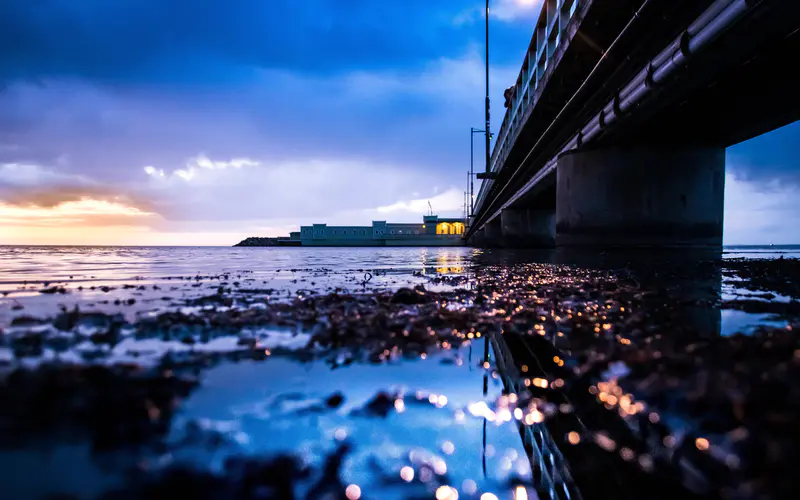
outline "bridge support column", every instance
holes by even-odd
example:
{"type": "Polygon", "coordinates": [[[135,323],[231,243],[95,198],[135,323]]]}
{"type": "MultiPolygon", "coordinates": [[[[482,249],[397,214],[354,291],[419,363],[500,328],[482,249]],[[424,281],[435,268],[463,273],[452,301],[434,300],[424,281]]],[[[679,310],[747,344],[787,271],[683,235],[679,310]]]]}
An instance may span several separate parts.
{"type": "Polygon", "coordinates": [[[515,248],[547,248],[555,246],[555,210],[521,209],[506,209],[501,212],[501,221],[504,247],[515,248]]]}
{"type": "Polygon", "coordinates": [[[482,247],[492,248],[502,247],[502,228],[501,219],[496,217],[495,219],[485,224],[483,229],[485,237],[482,247]]]}
{"type": "Polygon", "coordinates": [[[480,248],[485,246],[485,232],[483,228],[479,230],[475,231],[470,239],[469,243],[471,246],[480,248]]]}
{"type": "Polygon", "coordinates": [[[528,232],[529,236],[528,241],[530,247],[541,248],[550,248],[555,246],[556,242],[556,213],[555,209],[527,209],[528,223],[528,232]]]}
{"type": "Polygon", "coordinates": [[[725,163],[724,148],[676,148],[662,147],[630,149],[609,149],[567,153],[559,157],[557,168],[557,188],[556,241],[559,246],[641,246],[660,247],[683,246],[722,246],[725,163]]]}

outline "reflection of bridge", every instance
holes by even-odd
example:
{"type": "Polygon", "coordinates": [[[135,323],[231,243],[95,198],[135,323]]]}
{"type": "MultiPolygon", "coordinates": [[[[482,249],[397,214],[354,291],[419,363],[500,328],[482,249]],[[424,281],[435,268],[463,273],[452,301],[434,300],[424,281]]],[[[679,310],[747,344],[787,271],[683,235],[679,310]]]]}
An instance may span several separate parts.
{"type": "Polygon", "coordinates": [[[721,245],[726,147],[795,121],[800,115],[800,80],[792,63],[800,52],[800,2],[789,0],[546,0],[520,73],[510,93],[509,105],[492,154],[489,179],[482,184],[467,236],[473,244],[491,246],[606,245],[721,245]]]}
{"type": "MultiPolygon", "coordinates": [[[[485,339],[495,357],[493,361],[507,394],[517,394],[521,402],[531,395],[553,405],[560,410],[542,422],[528,425],[518,421],[520,433],[534,476],[534,483],[541,498],[627,499],[656,498],[705,498],[704,494],[720,490],[725,480],[704,478],[701,482],[710,481],[697,488],[698,483],[691,485],[681,473],[685,465],[678,454],[667,456],[659,438],[653,443],[653,430],[643,426],[643,420],[650,421],[644,413],[635,418],[624,417],[602,405],[590,391],[591,385],[603,380],[587,372],[575,373],[575,365],[582,364],[580,352],[587,347],[578,335],[555,336],[555,331],[542,335],[524,333],[531,325],[523,321],[517,329],[512,322],[485,339]],[[654,458],[655,470],[649,472],[624,457],[623,445],[654,458]],[[596,440],[598,433],[604,433],[619,443],[613,452],[603,448],[596,440]],[[536,379],[549,382],[543,386],[536,384],[536,379]]],[[[641,291],[669,291],[653,294],[638,306],[641,311],[649,311],[647,322],[689,342],[713,339],[720,335],[720,309],[717,303],[722,285],[722,275],[718,267],[710,264],[721,259],[720,250],[640,251],[634,254],[604,253],[578,248],[561,248],[541,251],[492,250],[480,252],[473,261],[476,266],[474,282],[480,287],[482,269],[497,267],[510,269],[534,262],[549,262],[580,269],[613,270],[641,291]],[[672,307],[659,313],[656,309],[664,303],[671,303],[672,307]]],[[[652,403],[642,396],[641,402],[652,403]]]]}
{"type": "MultiPolygon", "coordinates": [[[[630,500],[646,498],[671,499],[675,498],[692,499],[706,498],[686,487],[674,463],[658,462],[659,470],[648,472],[628,462],[622,454],[612,453],[591,441],[598,421],[579,408],[585,409],[586,402],[572,401],[561,393],[559,406],[566,404],[570,406],[570,412],[533,425],[517,422],[524,447],[533,472],[533,482],[540,499],[603,499],[610,498],[630,500]],[[577,442],[568,442],[568,433],[577,436],[582,445],[576,446],[577,442]],[[590,416],[585,425],[583,418],[590,416]]],[[[521,382],[520,367],[529,368],[528,376],[539,376],[554,380],[544,367],[545,355],[564,354],[538,335],[523,337],[516,335],[495,335],[491,339],[496,365],[507,393],[525,395],[534,389],[521,382]]],[[[587,387],[583,388],[584,399],[592,399],[587,387]]],[[[627,430],[627,425],[620,416],[617,425],[627,430]]],[[[559,398],[552,394],[548,399],[550,403],[558,403],[559,398]]],[[[635,434],[631,431],[626,437],[630,440],[635,434]]],[[[639,429],[645,436],[649,431],[639,429]]]]}
{"type": "MultiPolygon", "coordinates": [[[[557,499],[578,499],[582,497],[572,479],[571,474],[562,454],[552,438],[545,424],[540,422],[529,425],[519,419],[517,423],[524,448],[529,459],[533,476],[534,485],[542,498],[557,499]]],[[[495,354],[495,363],[506,393],[518,395],[525,394],[527,390],[524,386],[517,367],[507,345],[501,336],[485,336],[486,345],[485,352],[488,358],[488,345],[491,341],[492,350],[495,354]]]]}

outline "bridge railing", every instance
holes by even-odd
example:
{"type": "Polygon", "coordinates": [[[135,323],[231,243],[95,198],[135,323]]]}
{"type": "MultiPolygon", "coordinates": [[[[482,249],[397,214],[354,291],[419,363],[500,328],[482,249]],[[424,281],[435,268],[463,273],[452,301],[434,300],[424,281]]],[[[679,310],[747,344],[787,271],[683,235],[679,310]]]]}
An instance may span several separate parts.
{"type": "MultiPolygon", "coordinates": [[[[490,170],[495,173],[502,167],[521,127],[524,116],[535,105],[538,96],[536,92],[541,84],[552,57],[563,39],[562,35],[580,4],[591,0],[545,0],[517,80],[513,88],[513,96],[509,107],[506,112],[491,155],[490,170]]],[[[488,191],[487,183],[483,183],[475,203],[476,208],[480,206],[488,191]]]]}

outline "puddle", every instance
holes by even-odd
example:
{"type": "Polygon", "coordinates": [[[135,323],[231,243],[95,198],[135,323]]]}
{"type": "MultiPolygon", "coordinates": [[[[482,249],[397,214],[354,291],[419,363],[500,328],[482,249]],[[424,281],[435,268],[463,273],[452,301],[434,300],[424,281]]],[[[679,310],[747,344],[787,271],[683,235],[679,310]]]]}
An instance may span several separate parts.
{"type": "MultiPolygon", "coordinates": [[[[355,364],[333,370],[321,360],[304,363],[276,356],[265,362],[246,361],[222,364],[202,373],[199,388],[182,403],[166,438],[167,452],[120,461],[120,465],[145,464],[149,471],[186,464],[221,475],[230,457],[267,457],[288,454],[298,456],[302,463],[316,468],[341,445],[351,446],[341,465],[339,478],[344,486],[356,485],[363,498],[391,498],[428,497],[448,493],[444,498],[479,498],[486,492],[505,499],[516,490],[515,482],[531,481],[531,466],[522,443],[516,421],[497,418],[487,424],[476,407],[493,408],[501,395],[502,383],[482,366],[483,348],[471,344],[429,355],[424,359],[396,361],[379,365],[355,364]],[[375,401],[383,393],[389,395],[386,417],[375,401]],[[486,396],[483,392],[485,375],[489,383],[486,396]],[[378,413],[366,411],[372,403],[378,413]]],[[[28,498],[56,492],[78,495],[95,494],[104,487],[124,485],[124,470],[107,470],[85,448],[60,446],[53,451],[0,452],[0,462],[25,464],[12,482],[0,487],[0,496],[7,498],[28,498]],[[48,470],[46,485],[39,480],[41,470],[48,470]]],[[[308,493],[314,485],[313,473],[307,480],[297,482],[298,494],[308,493]]],[[[534,489],[528,488],[528,498],[537,498],[534,489]]]]}
{"type": "Polygon", "coordinates": [[[782,320],[771,314],[755,314],[733,309],[725,309],[721,311],[721,336],[730,336],[738,333],[751,334],[759,327],[766,326],[777,328],[786,328],[789,324],[786,320],[782,320]]]}

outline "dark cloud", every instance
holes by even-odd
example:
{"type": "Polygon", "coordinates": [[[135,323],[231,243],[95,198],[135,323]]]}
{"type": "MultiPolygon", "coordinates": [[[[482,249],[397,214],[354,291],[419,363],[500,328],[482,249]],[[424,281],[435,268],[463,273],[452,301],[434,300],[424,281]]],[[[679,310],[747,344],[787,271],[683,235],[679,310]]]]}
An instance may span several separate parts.
{"type": "MultiPolygon", "coordinates": [[[[269,164],[315,160],[353,160],[451,175],[457,183],[469,162],[467,127],[482,123],[482,60],[473,52],[457,60],[434,60],[418,71],[355,72],[343,75],[322,77],[275,71],[263,71],[254,82],[195,92],[167,92],[146,86],[133,90],[110,89],[89,84],[55,80],[40,84],[14,84],[0,99],[0,134],[0,142],[7,130],[6,143],[14,147],[0,148],[0,162],[31,163],[67,173],[85,175],[108,184],[124,183],[141,179],[143,166],[149,165],[169,171],[181,168],[193,157],[203,152],[218,161],[245,156],[269,164]]],[[[495,69],[495,94],[500,94],[503,80],[513,78],[516,67],[509,70],[495,69]]],[[[495,115],[496,124],[503,117],[495,115]]]]}
{"type": "Polygon", "coordinates": [[[28,164],[0,163],[0,203],[19,207],[54,208],[61,204],[89,199],[119,203],[149,211],[154,206],[151,200],[132,192],[125,192],[123,187],[106,185],[83,176],[64,174],[57,171],[28,164]]]}
{"type": "Polygon", "coordinates": [[[94,188],[70,186],[49,186],[18,188],[11,190],[4,186],[0,185],[0,199],[5,203],[12,205],[28,207],[51,208],[63,203],[68,202],[78,201],[84,198],[101,199],[107,200],[109,197],[107,191],[98,188],[94,188]]]}
{"type": "Polygon", "coordinates": [[[728,164],[730,169],[741,178],[758,183],[771,183],[775,181],[792,184],[800,188],[800,122],[794,123],[731,148],[728,151],[728,164]]]}
{"type": "MultiPolygon", "coordinates": [[[[0,83],[0,162],[27,162],[69,173],[83,174],[109,184],[136,180],[145,164],[173,170],[201,151],[217,158],[244,156],[277,162],[325,158],[347,158],[447,172],[467,164],[462,128],[481,123],[482,83],[478,53],[483,34],[480,16],[462,16],[476,6],[472,0],[437,2],[414,0],[376,2],[371,0],[121,0],[41,0],[34,5],[26,0],[0,0],[0,83]],[[474,51],[473,73],[445,62],[457,60],[474,51]],[[451,94],[462,96],[471,91],[470,100],[452,100],[451,94]]],[[[528,25],[494,22],[495,63],[507,62],[515,71],[530,34],[528,25]]]]}
{"type": "MultiPolygon", "coordinates": [[[[357,69],[405,68],[419,65],[439,57],[459,56],[468,44],[481,42],[481,23],[455,21],[463,11],[474,7],[474,0],[431,1],[427,0],[117,0],[3,0],[0,4],[0,81],[21,78],[33,79],[70,76],[125,85],[140,83],[210,85],[246,80],[255,68],[282,69],[313,74],[328,74],[357,69]]],[[[516,60],[525,49],[530,34],[528,25],[512,26],[496,31],[494,41],[501,47],[513,40],[518,49],[497,51],[500,61],[516,60]]]]}

